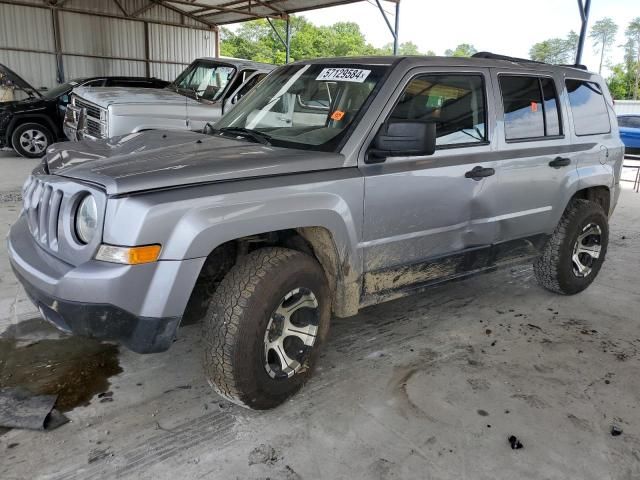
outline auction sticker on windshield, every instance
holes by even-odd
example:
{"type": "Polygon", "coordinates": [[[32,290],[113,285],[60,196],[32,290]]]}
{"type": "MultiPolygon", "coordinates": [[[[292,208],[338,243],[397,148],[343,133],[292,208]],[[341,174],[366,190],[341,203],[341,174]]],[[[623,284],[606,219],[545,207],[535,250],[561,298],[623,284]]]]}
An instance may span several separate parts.
{"type": "Polygon", "coordinates": [[[320,73],[316,79],[318,81],[337,81],[350,82],[363,83],[371,72],[371,70],[348,68],[324,68],[320,73]]]}

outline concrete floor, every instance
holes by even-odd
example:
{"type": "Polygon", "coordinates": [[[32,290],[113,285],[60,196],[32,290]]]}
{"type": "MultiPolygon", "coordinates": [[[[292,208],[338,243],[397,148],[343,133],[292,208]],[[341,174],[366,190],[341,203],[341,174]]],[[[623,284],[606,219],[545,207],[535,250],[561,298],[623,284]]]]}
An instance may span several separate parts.
{"type": "MultiPolygon", "coordinates": [[[[421,295],[365,309],[357,317],[333,322],[331,336],[315,376],[298,396],[276,410],[258,413],[236,407],[218,398],[204,381],[199,364],[199,325],[184,327],[169,353],[143,356],[121,350],[116,357],[122,372],[109,378],[97,391],[109,391],[66,413],[73,421],[49,433],[13,430],[0,434],[0,479],[140,478],[145,479],[456,479],[640,479],[640,290],[640,195],[626,189],[613,219],[608,258],[596,282],[584,293],[570,297],[555,296],[537,286],[527,265],[440,287],[421,295]],[[512,451],[506,439],[516,434],[525,448],[512,451]],[[623,433],[615,438],[609,433],[612,423],[622,427],[623,433]]],[[[39,320],[28,320],[33,313],[8,269],[4,244],[0,248],[0,337],[18,339],[16,352],[44,344],[53,351],[57,342],[70,342],[39,320]]],[[[2,237],[20,209],[17,203],[6,202],[0,206],[0,228],[2,237]]],[[[83,362],[83,358],[70,358],[67,362],[83,362]]]]}

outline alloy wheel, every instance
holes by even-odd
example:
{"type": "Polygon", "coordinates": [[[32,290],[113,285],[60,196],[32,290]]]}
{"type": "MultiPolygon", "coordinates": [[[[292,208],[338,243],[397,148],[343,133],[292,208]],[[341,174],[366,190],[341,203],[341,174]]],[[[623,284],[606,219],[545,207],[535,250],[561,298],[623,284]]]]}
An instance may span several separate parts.
{"type": "Polygon", "coordinates": [[[264,354],[265,368],[270,377],[275,379],[291,377],[305,368],[305,362],[316,341],[320,312],[316,296],[311,290],[303,288],[296,288],[285,295],[271,316],[264,337],[264,354]]]}
{"type": "Polygon", "coordinates": [[[36,155],[40,154],[45,151],[48,145],[48,141],[45,134],[41,131],[33,129],[29,129],[24,131],[21,135],[19,139],[20,146],[26,151],[32,154],[36,155]]]}
{"type": "Polygon", "coordinates": [[[590,223],[586,225],[578,236],[574,245],[572,258],[573,270],[574,274],[578,277],[584,278],[590,275],[595,264],[601,255],[602,243],[602,229],[596,224],[590,223]]]}

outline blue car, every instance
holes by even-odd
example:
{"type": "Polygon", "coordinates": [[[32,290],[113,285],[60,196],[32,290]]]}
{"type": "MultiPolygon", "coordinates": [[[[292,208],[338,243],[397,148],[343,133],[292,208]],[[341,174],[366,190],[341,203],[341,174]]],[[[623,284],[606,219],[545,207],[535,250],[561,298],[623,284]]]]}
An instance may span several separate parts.
{"type": "Polygon", "coordinates": [[[640,155],[640,114],[625,114],[617,117],[619,126],[621,140],[622,140],[625,146],[625,153],[629,154],[640,155]]]}

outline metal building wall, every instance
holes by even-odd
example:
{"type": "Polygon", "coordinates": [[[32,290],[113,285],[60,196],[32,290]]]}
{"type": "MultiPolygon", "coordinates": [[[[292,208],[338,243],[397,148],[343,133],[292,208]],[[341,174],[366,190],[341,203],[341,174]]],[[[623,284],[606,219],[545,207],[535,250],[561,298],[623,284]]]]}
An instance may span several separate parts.
{"type": "MultiPolygon", "coordinates": [[[[21,0],[22,5],[12,5],[8,2],[0,0],[0,61],[37,87],[52,87],[56,85],[56,49],[53,17],[57,14],[60,36],[60,48],[65,80],[89,76],[114,75],[153,76],[171,81],[195,58],[215,55],[215,32],[205,25],[171,10],[156,5],[146,10],[135,19],[108,17],[124,15],[116,3],[110,0],[68,0],[59,11],[42,7],[43,3],[36,0],[21,0]],[[35,7],[24,5],[33,2],[35,7]]],[[[149,5],[148,0],[119,0],[129,15],[149,5]]]]}
{"type": "Polygon", "coordinates": [[[165,25],[149,24],[149,56],[152,61],[150,65],[150,76],[166,79],[173,79],[183,70],[184,66],[196,58],[214,56],[215,41],[214,32],[210,31],[189,29],[165,25]],[[165,63],[172,62],[181,62],[182,64],[165,63]]]}
{"type": "Polygon", "coordinates": [[[0,47],[10,47],[16,50],[0,49],[0,62],[16,72],[35,87],[50,87],[56,84],[56,70],[55,55],[51,53],[41,53],[53,50],[52,46],[54,41],[51,14],[49,10],[14,5],[0,4],[0,47]],[[34,50],[29,52],[22,50],[34,50]]]}

